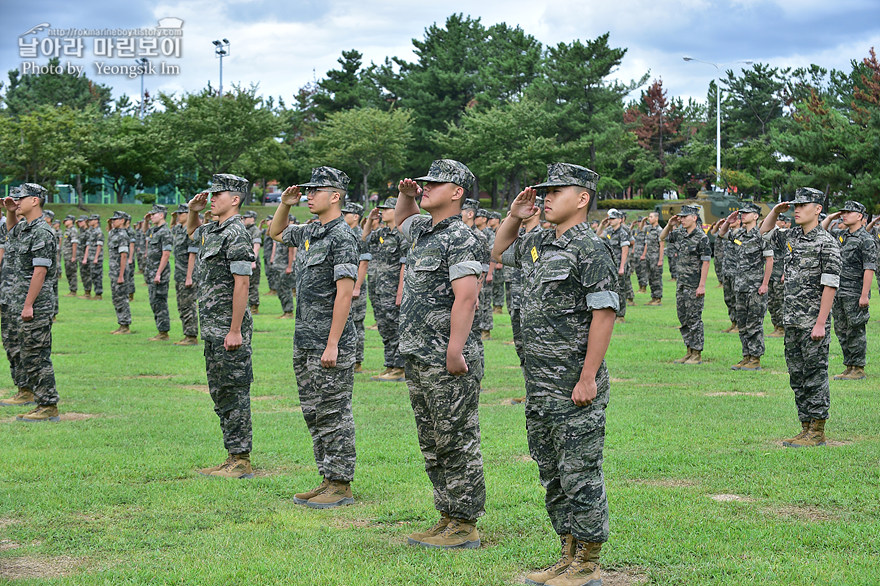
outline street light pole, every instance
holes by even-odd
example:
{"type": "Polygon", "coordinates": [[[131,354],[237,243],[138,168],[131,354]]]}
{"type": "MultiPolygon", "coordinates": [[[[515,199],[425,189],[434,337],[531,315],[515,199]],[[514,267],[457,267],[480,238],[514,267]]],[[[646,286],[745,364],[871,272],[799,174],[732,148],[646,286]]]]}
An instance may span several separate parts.
{"type": "Polygon", "coordinates": [[[222,96],[223,90],[223,78],[222,74],[223,58],[230,55],[230,44],[229,40],[225,38],[221,40],[214,40],[213,44],[215,47],[215,55],[220,59],[219,72],[219,95],[222,96]]]}
{"type": "Polygon", "coordinates": [[[145,112],[145,103],[144,80],[144,75],[147,69],[149,62],[145,57],[143,57],[134,61],[141,67],[140,75],[141,79],[141,99],[139,117],[142,120],[145,112]]]}

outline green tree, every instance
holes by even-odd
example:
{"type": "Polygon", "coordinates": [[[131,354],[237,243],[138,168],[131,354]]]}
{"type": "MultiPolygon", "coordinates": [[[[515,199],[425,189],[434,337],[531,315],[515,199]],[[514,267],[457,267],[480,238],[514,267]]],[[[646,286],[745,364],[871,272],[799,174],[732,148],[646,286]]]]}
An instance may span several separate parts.
{"type": "Polygon", "coordinates": [[[341,57],[337,60],[342,69],[328,71],[325,78],[317,82],[317,90],[312,98],[314,104],[316,119],[323,120],[332,113],[355,108],[366,107],[380,107],[382,103],[378,88],[371,74],[372,70],[362,68],[362,53],[354,49],[347,51],[343,51],[341,57]]]}
{"type": "MultiPolygon", "coordinates": [[[[4,94],[0,98],[0,102],[12,116],[21,116],[43,106],[57,107],[64,106],[72,109],[81,110],[92,107],[103,113],[109,112],[111,101],[111,88],[94,82],[83,74],[77,75],[64,71],[60,73],[30,74],[21,75],[17,69],[8,72],[9,81],[4,94]]],[[[59,58],[52,58],[48,64],[54,72],[59,65],[59,58]]]]}
{"type": "Polygon", "coordinates": [[[91,146],[90,160],[102,168],[105,174],[109,177],[116,196],[117,203],[122,203],[125,196],[133,189],[142,190],[145,185],[152,185],[165,179],[163,149],[152,122],[149,118],[143,122],[133,115],[125,115],[118,112],[98,120],[95,126],[95,133],[91,146]]]}

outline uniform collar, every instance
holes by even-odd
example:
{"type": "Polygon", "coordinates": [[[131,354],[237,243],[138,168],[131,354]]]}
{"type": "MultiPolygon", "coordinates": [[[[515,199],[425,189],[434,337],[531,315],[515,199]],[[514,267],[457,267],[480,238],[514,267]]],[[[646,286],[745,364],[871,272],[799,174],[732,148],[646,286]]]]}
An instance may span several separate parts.
{"type": "Polygon", "coordinates": [[[241,216],[238,214],[234,214],[229,218],[221,223],[212,222],[214,225],[209,229],[212,231],[219,231],[224,229],[234,221],[241,221],[241,216]]]}
{"type": "MultiPolygon", "coordinates": [[[[457,214],[446,218],[442,220],[435,225],[429,225],[425,233],[430,233],[436,231],[440,231],[451,225],[452,222],[457,220],[461,222],[461,215],[457,214]]],[[[473,230],[480,231],[474,225],[473,230]]]]}
{"type": "Polygon", "coordinates": [[[568,229],[560,237],[555,237],[555,228],[548,229],[550,244],[556,247],[564,249],[576,235],[581,234],[587,231],[592,231],[586,222],[582,222],[568,229]]]}

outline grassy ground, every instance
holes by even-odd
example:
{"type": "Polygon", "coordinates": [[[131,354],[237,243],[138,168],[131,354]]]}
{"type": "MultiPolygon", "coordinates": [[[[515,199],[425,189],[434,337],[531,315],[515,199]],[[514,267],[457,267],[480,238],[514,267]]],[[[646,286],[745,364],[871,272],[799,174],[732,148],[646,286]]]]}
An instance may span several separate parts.
{"type": "MultiPolygon", "coordinates": [[[[266,297],[255,320],[253,410],[255,480],[225,481],[200,477],[195,470],[224,460],[218,423],[206,390],[201,349],[146,342],[155,331],[140,274],[131,337],[110,337],[115,322],[108,294],[103,302],[62,298],[52,354],[66,422],[38,425],[15,423],[12,416],[25,409],[0,410],[0,582],[37,583],[54,576],[60,584],[186,583],[499,585],[519,582],[526,571],[554,560],[558,547],[547,520],[535,464],[528,458],[522,405],[510,402],[525,392],[512,345],[508,315],[497,316],[493,339],[486,344],[487,373],[481,403],[482,442],[488,495],[487,512],[480,525],[484,546],[476,552],[441,552],[406,546],[406,535],[436,520],[404,384],[370,382],[368,373],[356,375],[354,404],[358,455],[354,507],[319,512],[293,504],[292,495],[317,483],[309,436],[301,417],[291,363],[293,321],[277,321],[281,309],[277,297],[266,297]]],[[[730,372],[740,353],[738,337],[720,332],[727,323],[720,289],[711,284],[705,310],[707,363],[691,368],[670,363],[684,351],[676,325],[673,283],[667,282],[663,307],[644,307],[645,294],[628,310],[627,323],[616,327],[608,358],[613,384],[608,416],[605,467],[612,526],[611,539],[603,552],[603,566],[613,572],[605,584],[877,584],[880,543],[880,412],[876,407],[880,308],[875,298],[869,332],[869,380],[832,383],[832,417],[827,428],[836,445],[817,449],[785,450],[778,441],[799,431],[780,339],[768,339],[763,372],[730,372]]],[[[366,367],[374,373],[381,368],[381,341],[376,331],[368,331],[366,367]]],[[[831,374],[842,370],[837,340],[832,342],[831,374]]],[[[180,338],[180,322],[173,322],[172,338],[180,338]]],[[[11,383],[5,369],[0,379],[7,390],[11,383]]]]}

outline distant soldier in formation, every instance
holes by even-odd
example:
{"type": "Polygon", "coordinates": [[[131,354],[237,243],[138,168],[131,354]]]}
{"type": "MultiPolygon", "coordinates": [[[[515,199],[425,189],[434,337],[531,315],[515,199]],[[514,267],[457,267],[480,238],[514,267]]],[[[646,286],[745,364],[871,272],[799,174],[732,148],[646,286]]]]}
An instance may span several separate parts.
{"type": "Polygon", "coordinates": [[[168,293],[170,278],[170,270],[169,261],[173,246],[173,238],[170,230],[166,223],[167,209],[164,205],[154,204],[150,212],[144,216],[147,244],[147,251],[145,260],[144,273],[148,286],[150,304],[158,332],[156,336],[149,338],[149,341],[169,341],[170,319],[168,307],[168,293]],[[154,225],[148,229],[146,222],[150,222],[154,225]]]}
{"type": "Polygon", "coordinates": [[[374,380],[400,382],[405,381],[404,359],[399,350],[399,319],[407,250],[407,242],[397,228],[394,219],[397,197],[390,197],[371,211],[363,232],[363,239],[367,245],[368,262],[371,275],[369,285],[371,302],[379,333],[383,341],[385,371],[371,378],[374,380]],[[383,224],[377,230],[372,228],[377,218],[383,224]]]}
{"type": "MultiPolygon", "coordinates": [[[[505,290],[507,279],[505,273],[506,269],[502,263],[495,263],[493,269],[493,314],[502,314],[506,297],[505,290]]],[[[501,214],[496,211],[489,211],[489,215],[487,225],[493,231],[493,235],[496,234],[501,222],[501,214]]]]}
{"type": "Polygon", "coordinates": [[[220,465],[199,470],[203,476],[244,479],[253,477],[250,455],[252,450],[252,432],[250,398],[250,386],[253,380],[251,341],[253,326],[247,303],[247,294],[254,255],[251,236],[245,228],[239,215],[240,204],[250,185],[246,179],[230,174],[214,174],[210,189],[191,198],[188,207],[187,234],[200,242],[199,277],[199,313],[209,391],[222,429],[224,446],[228,453],[226,461],[220,465]],[[209,194],[212,214],[216,221],[199,225],[198,213],[205,209],[209,194]]]}
{"type": "Polygon", "coordinates": [[[620,300],[616,322],[621,324],[625,321],[628,293],[631,288],[631,281],[628,290],[626,286],[626,271],[630,248],[632,243],[632,237],[624,222],[625,215],[617,209],[611,209],[600,224],[600,231],[597,235],[606,239],[611,248],[614,260],[618,268],[618,287],[617,292],[620,300]]]}
{"type": "MultiPolygon", "coordinates": [[[[716,241],[716,247],[720,244],[723,248],[723,298],[728,311],[728,316],[731,323],[729,327],[722,332],[727,333],[739,333],[738,326],[736,322],[736,298],[735,291],[736,269],[736,244],[730,239],[721,239],[716,241]]],[[[741,226],[741,220],[738,215],[731,219],[729,217],[726,222],[728,231],[733,231],[738,230],[741,226]]],[[[719,224],[719,232],[721,225],[719,224]]]]}
{"type": "Polygon", "coordinates": [[[174,225],[171,229],[174,260],[174,278],[178,311],[181,322],[184,337],[173,344],[181,346],[198,345],[198,330],[197,301],[198,289],[194,280],[194,273],[198,251],[198,247],[193,245],[188,234],[188,223],[189,209],[187,204],[180,204],[176,211],[172,214],[174,225]]]}
{"type": "Polygon", "coordinates": [[[784,239],[773,237],[776,231],[784,232],[791,228],[791,218],[783,214],[778,217],[775,227],[763,237],[773,245],[774,262],[768,289],[768,310],[774,330],[766,337],[784,337],[783,314],[783,304],[784,284],[782,280],[783,273],[784,239]]]}
{"type": "Polygon", "coordinates": [[[846,201],[841,210],[828,216],[821,224],[827,230],[831,221],[841,218],[840,228],[831,232],[840,244],[841,265],[840,280],[832,308],[834,330],[841,346],[845,370],[833,378],[837,380],[858,380],[866,377],[865,370],[867,351],[866,325],[870,318],[869,309],[871,287],[877,264],[877,239],[867,232],[863,226],[867,215],[867,208],[858,201],[846,201]]]}
{"type": "Polygon", "coordinates": [[[131,226],[131,215],[124,211],[123,228],[128,236],[129,248],[129,254],[125,273],[125,277],[129,301],[133,301],[136,290],[134,275],[135,271],[135,261],[137,242],[137,236],[138,232],[131,226]]]}
{"type": "Polygon", "coordinates": [[[366,317],[367,305],[367,297],[365,288],[367,269],[367,263],[369,259],[366,242],[362,239],[362,229],[359,224],[363,216],[364,210],[363,206],[355,202],[346,202],[341,209],[346,224],[355,236],[358,249],[358,268],[356,280],[352,295],[351,308],[351,313],[356,333],[357,342],[355,356],[355,372],[361,372],[364,359],[364,348],[365,336],[364,321],[366,317]],[[353,294],[357,290],[357,295],[353,294]]]}
{"type": "Polygon", "coordinates": [[[704,329],[702,319],[705,297],[705,285],[711,257],[707,236],[699,225],[699,209],[692,205],[683,205],[678,213],[670,219],[660,236],[661,240],[667,241],[679,250],[678,263],[678,277],[676,289],[676,298],[677,314],[681,327],[680,332],[687,349],[687,355],[673,362],[684,364],[702,364],[701,353],[704,346],[704,329]],[[680,230],[675,229],[680,226],[680,230]]]}
{"type": "Polygon", "coordinates": [[[648,284],[646,268],[646,259],[641,254],[644,250],[646,242],[646,229],[644,217],[638,217],[630,226],[630,230],[633,235],[634,241],[633,249],[634,257],[630,265],[634,267],[634,271],[636,275],[639,288],[638,293],[646,293],[648,284]]]}
{"type": "MultiPolygon", "coordinates": [[[[507,304],[511,322],[513,344],[519,358],[520,366],[524,366],[524,342],[521,331],[521,310],[523,303],[522,271],[517,266],[506,266],[504,273],[507,283],[507,304]]],[[[530,232],[540,228],[540,219],[543,208],[543,198],[536,198],[534,214],[522,220],[518,235],[521,238],[530,232]]]]}
{"type": "Polygon", "coordinates": [[[88,245],[89,230],[88,225],[88,216],[82,215],[77,218],[76,223],[79,235],[78,258],[79,275],[84,289],[83,298],[90,299],[92,286],[90,267],[86,258],[86,249],[88,245]]]}
{"type": "Polygon", "coordinates": [[[651,301],[646,305],[657,306],[662,304],[663,288],[663,263],[665,244],[660,238],[662,230],[659,225],[659,212],[653,211],[647,216],[647,224],[644,229],[644,247],[641,251],[640,257],[644,259],[645,265],[646,278],[651,291],[651,301]]]}
{"type": "MultiPolygon", "coordinates": [[[[297,272],[296,259],[297,249],[289,246],[284,242],[272,240],[272,252],[270,258],[271,265],[276,275],[276,291],[282,310],[282,315],[277,319],[294,319],[294,291],[296,287],[297,272]]],[[[295,218],[288,214],[288,222],[296,224],[295,218]]]]}
{"type": "Polygon", "coordinates": [[[79,258],[82,251],[80,244],[80,235],[79,230],[76,225],[76,218],[72,215],[67,215],[64,220],[64,230],[62,238],[62,252],[65,273],[68,284],[69,292],[65,297],[76,297],[78,286],[77,272],[79,264],[79,258]]]}
{"type": "Polygon", "coordinates": [[[109,278],[110,280],[112,301],[116,315],[116,319],[119,327],[111,333],[116,334],[130,334],[131,316],[129,301],[129,286],[126,279],[126,274],[130,252],[130,235],[124,227],[125,219],[125,212],[115,211],[108,221],[109,226],[107,247],[108,251],[109,278]]]}
{"type": "Polygon", "coordinates": [[[277,281],[279,276],[272,264],[272,253],[274,249],[274,242],[268,234],[268,226],[272,218],[270,215],[260,223],[263,265],[263,273],[265,274],[269,290],[266,294],[268,296],[276,296],[278,286],[277,281]]]}
{"type": "MultiPolygon", "coordinates": [[[[461,215],[463,223],[473,232],[477,242],[476,254],[482,268],[482,274],[479,283],[480,287],[479,294],[486,287],[486,283],[489,273],[492,269],[490,255],[491,248],[485,233],[476,227],[476,217],[479,207],[479,201],[471,199],[465,199],[461,207],[461,215]]],[[[472,331],[480,341],[477,345],[481,363],[483,362],[483,346],[482,341],[489,338],[490,332],[484,333],[483,328],[484,323],[483,306],[478,302],[472,326],[472,331]]]]}
{"type": "Polygon", "coordinates": [[[248,300],[250,308],[251,314],[255,315],[259,313],[260,297],[259,289],[261,273],[260,266],[260,250],[262,246],[262,235],[259,227],[256,224],[257,214],[254,210],[250,210],[242,214],[242,219],[248,232],[251,236],[253,241],[254,254],[256,259],[252,268],[253,270],[250,280],[248,300]]]}
{"type": "MultiPolygon", "coordinates": [[[[144,266],[146,262],[146,257],[147,243],[145,225],[148,221],[142,220],[136,223],[135,230],[136,241],[135,242],[135,253],[137,261],[137,269],[140,273],[144,274],[144,266]]],[[[145,275],[145,284],[148,284],[145,275]]]]}
{"type": "Polygon", "coordinates": [[[48,224],[56,242],[56,256],[55,261],[50,269],[48,278],[52,280],[53,294],[53,322],[59,311],[59,301],[58,282],[61,276],[61,264],[62,260],[61,249],[61,233],[56,221],[54,212],[50,210],[43,210],[43,219],[48,224]]]}
{"type": "Polygon", "coordinates": [[[94,300],[101,300],[103,291],[103,275],[104,263],[103,259],[104,249],[104,235],[100,225],[100,216],[97,214],[92,214],[89,218],[89,233],[86,251],[86,258],[83,260],[88,262],[91,281],[95,293],[94,300]]]}
{"type": "Polygon", "coordinates": [[[488,226],[488,210],[478,208],[475,213],[474,220],[474,227],[482,233],[487,243],[485,253],[487,270],[482,283],[477,311],[477,318],[482,340],[489,340],[491,336],[491,331],[494,327],[493,312],[494,282],[495,284],[494,265],[490,258],[490,252],[494,243],[495,233],[488,226]]]}
{"type": "Polygon", "coordinates": [[[798,188],[793,201],[778,203],[760,226],[761,233],[767,233],[774,227],[779,214],[793,206],[796,226],[786,232],[777,232],[775,238],[784,241],[784,298],[785,356],[799,419],[802,427],[801,432],[792,438],[784,440],[783,445],[789,447],[821,446],[826,444],[825,424],[829,416],[830,392],[828,377],[828,356],[830,340],[830,325],[828,321],[836,291],[840,283],[841,260],[839,247],[835,238],[819,226],[819,217],[825,197],[823,192],[810,188],[798,188]]]}

